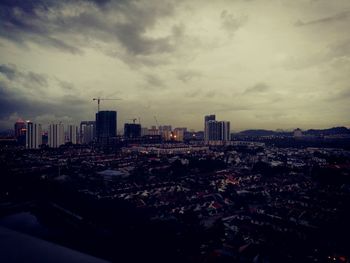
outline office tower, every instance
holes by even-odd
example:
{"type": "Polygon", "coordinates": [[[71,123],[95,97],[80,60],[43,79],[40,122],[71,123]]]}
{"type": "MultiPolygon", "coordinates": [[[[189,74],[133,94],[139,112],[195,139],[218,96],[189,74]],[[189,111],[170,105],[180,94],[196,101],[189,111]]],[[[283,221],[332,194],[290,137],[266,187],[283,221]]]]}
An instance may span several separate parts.
{"type": "Polygon", "coordinates": [[[15,137],[17,138],[21,136],[25,135],[26,131],[26,126],[25,122],[21,119],[18,119],[14,126],[15,133],[15,137]]]}
{"type": "Polygon", "coordinates": [[[38,149],[39,147],[42,143],[42,132],[41,125],[39,124],[28,121],[26,125],[26,148],[29,149],[38,149]]]}
{"type": "Polygon", "coordinates": [[[49,125],[49,129],[48,138],[49,146],[53,148],[58,148],[59,146],[64,144],[65,142],[64,125],[61,123],[57,124],[51,124],[49,125]]]}
{"type": "Polygon", "coordinates": [[[149,133],[148,130],[149,132],[148,128],[144,127],[141,127],[141,136],[145,136],[150,134],[149,133]]]}
{"type": "Polygon", "coordinates": [[[215,115],[207,115],[206,117],[205,115],[204,122],[204,141],[209,141],[209,135],[208,122],[211,121],[215,121],[216,117],[215,115]]]}
{"type": "Polygon", "coordinates": [[[171,140],[172,136],[172,129],[171,125],[162,125],[164,126],[159,126],[159,133],[165,141],[171,140]]]}
{"type": "Polygon", "coordinates": [[[77,144],[78,140],[78,127],[75,125],[68,125],[67,136],[67,142],[70,142],[74,144],[77,144]]]}
{"type": "Polygon", "coordinates": [[[124,128],[124,137],[129,138],[137,138],[141,136],[141,126],[140,124],[130,123],[125,123],[124,128]]]}
{"type": "Polygon", "coordinates": [[[80,124],[80,142],[84,144],[88,144],[92,142],[96,136],[96,122],[94,121],[82,121],[80,124]]]}
{"type": "Polygon", "coordinates": [[[187,128],[175,128],[173,132],[173,140],[176,141],[182,141],[184,140],[184,136],[187,131],[187,128]]]}
{"type": "Polygon", "coordinates": [[[111,138],[116,136],[117,126],[117,112],[115,111],[99,111],[96,115],[96,132],[97,138],[99,142],[105,141],[111,138]]]}
{"type": "Polygon", "coordinates": [[[221,131],[221,140],[224,141],[229,141],[230,139],[230,122],[228,121],[220,121],[221,131]]]}
{"type": "Polygon", "coordinates": [[[15,133],[15,138],[17,139],[17,143],[20,145],[25,146],[26,144],[26,126],[25,122],[21,119],[20,119],[15,123],[14,127],[15,133]]]}
{"type": "Polygon", "coordinates": [[[146,134],[152,136],[159,135],[160,135],[159,129],[156,128],[156,126],[152,126],[151,129],[148,129],[148,134],[146,134]]]}
{"type": "Polygon", "coordinates": [[[229,140],[230,130],[230,122],[224,121],[209,120],[207,123],[207,141],[227,141],[229,140]]]}

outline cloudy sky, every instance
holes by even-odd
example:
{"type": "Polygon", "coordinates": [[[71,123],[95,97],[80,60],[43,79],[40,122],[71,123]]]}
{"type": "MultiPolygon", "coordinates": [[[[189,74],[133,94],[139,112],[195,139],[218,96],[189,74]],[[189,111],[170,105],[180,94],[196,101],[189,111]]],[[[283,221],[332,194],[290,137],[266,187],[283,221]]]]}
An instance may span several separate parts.
{"type": "Polygon", "coordinates": [[[231,121],[232,130],[255,128],[322,128],[342,125],[350,127],[350,0],[281,0],[177,1],[153,0],[145,1],[121,0],[117,1],[101,0],[61,1],[47,0],[0,0],[0,129],[11,128],[18,117],[38,121],[44,124],[59,120],[72,123],[93,119],[98,105],[91,98],[122,98],[122,100],[101,102],[101,109],[118,110],[118,126],[136,116],[144,126],[155,125],[154,115],[160,124],[192,128],[198,130],[203,128],[203,118],[205,114],[216,113],[217,119],[231,121]]]}

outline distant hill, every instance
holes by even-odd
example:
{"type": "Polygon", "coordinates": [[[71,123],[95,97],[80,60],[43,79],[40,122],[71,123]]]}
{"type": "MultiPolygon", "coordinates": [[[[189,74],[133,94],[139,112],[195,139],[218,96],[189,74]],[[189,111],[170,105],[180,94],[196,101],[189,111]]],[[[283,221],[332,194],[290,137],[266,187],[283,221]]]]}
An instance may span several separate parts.
{"type": "Polygon", "coordinates": [[[250,130],[245,130],[238,133],[237,134],[237,135],[242,136],[263,136],[286,135],[290,135],[293,133],[289,132],[279,132],[271,130],[258,129],[256,130],[252,129],[250,130]]]}
{"type": "Polygon", "coordinates": [[[343,134],[350,134],[350,129],[348,129],[345,127],[332,127],[334,128],[324,129],[312,129],[304,131],[303,130],[303,134],[307,135],[322,136],[336,135],[343,134]]]}
{"type": "MultiPolygon", "coordinates": [[[[324,136],[335,135],[346,134],[350,134],[350,130],[345,127],[332,127],[334,128],[324,129],[314,129],[304,130],[302,131],[303,135],[324,136]]],[[[284,136],[292,136],[293,132],[284,132],[270,130],[258,129],[251,129],[249,130],[245,130],[235,134],[237,136],[250,136],[254,137],[267,136],[279,136],[277,135],[284,136]]]]}

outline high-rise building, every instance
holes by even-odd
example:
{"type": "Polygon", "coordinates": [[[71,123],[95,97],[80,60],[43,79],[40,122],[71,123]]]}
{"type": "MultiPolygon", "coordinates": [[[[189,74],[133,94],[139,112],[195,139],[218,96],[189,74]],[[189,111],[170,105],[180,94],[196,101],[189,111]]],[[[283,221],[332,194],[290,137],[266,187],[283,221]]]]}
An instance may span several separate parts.
{"type": "Polygon", "coordinates": [[[117,125],[117,112],[115,111],[99,111],[96,115],[96,133],[98,141],[100,142],[108,140],[113,137],[116,137],[117,125]]]}
{"type": "Polygon", "coordinates": [[[148,129],[148,134],[146,134],[152,136],[159,135],[160,135],[160,133],[159,129],[156,128],[156,126],[152,126],[151,129],[148,129]]]}
{"type": "Polygon", "coordinates": [[[20,145],[25,146],[26,144],[26,126],[25,122],[21,119],[18,119],[14,126],[15,134],[15,138],[17,139],[17,143],[20,145]]]}
{"type": "Polygon", "coordinates": [[[210,120],[207,123],[207,141],[228,141],[230,138],[230,122],[226,121],[222,121],[210,120]]]}
{"type": "Polygon", "coordinates": [[[28,121],[26,124],[26,148],[29,149],[38,149],[42,143],[42,132],[41,125],[39,124],[28,121]]]}
{"type": "Polygon", "coordinates": [[[204,122],[204,141],[209,141],[209,135],[208,122],[211,121],[215,121],[216,117],[215,115],[207,115],[206,117],[205,115],[204,122]]]}
{"type": "Polygon", "coordinates": [[[182,141],[184,140],[184,136],[187,131],[187,128],[175,128],[173,132],[173,140],[176,141],[182,141]]]}
{"type": "Polygon", "coordinates": [[[82,121],[80,124],[80,142],[84,144],[88,144],[92,142],[96,136],[96,122],[94,121],[82,121]]]}
{"type": "Polygon", "coordinates": [[[221,140],[224,141],[229,141],[230,139],[230,122],[228,121],[220,121],[221,129],[221,140]]]}
{"type": "Polygon", "coordinates": [[[70,143],[77,144],[78,142],[78,127],[75,125],[68,125],[67,136],[67,142],[72,142],[70,143]]]}
{"type": "Polygon", "coordinates": [[[17,138],[21,136],[25,135],[26,131],[26,126],[25,122],[21,119],[18,119],[14,126],[15,133],[15,137],[17,138]]]}
{"type": "Polygon", "coordinates": [[[147,127],[141,127],[141,136],[144,136],[149,135],[149,131],[147,127]]]}
{"type": "Polygon", "coordinates": [[[164,140],[168,141],[172,139],[172,129],[171,125],[161,125],[163,126],[159,126],[159,132],[163,139],[164,140]]]}
{"type": "Polygon", "coordinates": [[[59,146],[64,144],[65,142],[64,125],[61,123],[57,124],[51,124],[49,125],[49,129],[48,138],[49,146],[53,148],[58,148],[59,146]]]}
{"type": "Polygon", "coordinates": [[[132,123],[125,123],[124,128],[124,137],[129,138],[137,138],[141,136],[141,126],[140,124],[132,123]]]}

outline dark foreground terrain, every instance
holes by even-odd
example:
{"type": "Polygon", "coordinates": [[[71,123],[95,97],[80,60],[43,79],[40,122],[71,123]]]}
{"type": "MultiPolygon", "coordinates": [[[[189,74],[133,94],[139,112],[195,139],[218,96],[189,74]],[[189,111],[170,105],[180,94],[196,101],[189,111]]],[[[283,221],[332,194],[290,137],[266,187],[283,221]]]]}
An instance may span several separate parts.
{"type": "MultiPolygon", "coordinates": [[[[244,141],[228,147],[205,148],[201,151],[176,153],[139,149],[130,147],[108,154],[86,147],[64,147],[54,150],[50,149],[29,151],[16,147],[2,147],[0,154],[0,225],[4,227],[108,261],[119,262],[151,261],[166,262],[349,262],[350,250],[350,152],[340,148],[298,147],[277,147],[259,142],[244,141]]],[[[175,148],[180,146],[168,145],[175,148]]]]}

